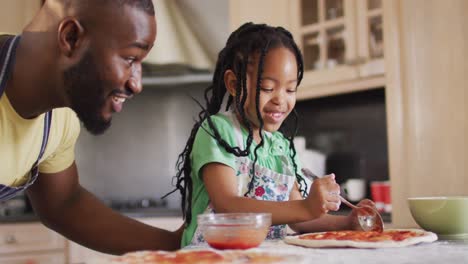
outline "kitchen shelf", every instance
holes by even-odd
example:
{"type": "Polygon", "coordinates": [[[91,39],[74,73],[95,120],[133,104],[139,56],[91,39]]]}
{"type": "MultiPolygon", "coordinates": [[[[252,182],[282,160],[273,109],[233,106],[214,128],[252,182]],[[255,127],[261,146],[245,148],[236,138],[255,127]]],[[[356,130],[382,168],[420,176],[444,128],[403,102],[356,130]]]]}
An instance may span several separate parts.
{"type": "Polygon", "coordinates": [[[174,76],[167,76],[147,77],[143,76],[142,81],[143,86],[172,87],[170,86],[181,85],[199,83],[208,83],[212,82],[213,73],[199,73],[197,74],[186,74],[174,76]]]}
{"type": "MultiPolygon", "coordinates": [[[[298,101],[337,95],[341,94],[352,93],[363,91],[368,91],[377,89],[381,89],[385,84],[385,76],[381,75],[379,76],[375,76],[363,78],[359,78],[355,80],[339,82],[322,85],[317,85],[313,87],[308,87],[301,84],[298,89],[297,96],[298,101]]],[[[309,76],[304,76],[305,79],[309,78],[309,76]]]]}
{"type": "Polygon", "coordinates": [[[31,212],[25,212],[27,213],[16,214],[12,215],[0,216],[0,224],[12,223],[16,223],[23,222],[21,223],[28,222],[39,222],[40,220],[38,216],[35,213],[31,212]]]}

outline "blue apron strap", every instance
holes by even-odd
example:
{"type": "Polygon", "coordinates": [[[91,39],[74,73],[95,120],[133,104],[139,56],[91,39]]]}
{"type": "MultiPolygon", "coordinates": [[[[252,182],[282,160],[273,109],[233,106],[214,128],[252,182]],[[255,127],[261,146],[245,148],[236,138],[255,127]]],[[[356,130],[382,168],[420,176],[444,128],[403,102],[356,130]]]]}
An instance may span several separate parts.
{"type": "Polygon", "coordinates": [[[0,51],[0,63],[2,63],[2,65],[0,65],[0,97],[1,97],[5,89],[8,78],[11,71],[13,67],[12,67],[14,62],[15,61],[10,58],[14,58],[16,52],[16,48],[18,44],[20,37],[21,36],[15,36],[17,37],[12,37],[8,38],[2,47],[0,51]]]}
{"type": "Polygon", "coordinates": [[[41,149],[38,158],[34,164],[33,165],[31,172],[31,178],[28,184],[30,185],[33,184],[36,179],[38,175],[38,168],[39,162],[43,155],[45,151],[48,141],[50,131],[52,116],[52,111],[50,111],[45,114],[44,121],[44,125],[43,138],[41,146],[41,149]]]}
{"type": "Polygon", "coordinates": [[[30,178],[28,182],[24,185],[20,187],[12,187],[4,186],[0,185],[0,201],[9,199],[15,196],[19,192],[27,188],[35,182],[38,177],[39,173],[38,166],[39,162],[43,155],[45,151],[47,144],[50,131],[52,116],[52,111],[50,111],[45,114],[44,122],[43,141],[42,139],[41,149],[38,158],[32,167],[30,174],[30,178]]]}
{"type": "MultiPolygon", "coordinates": [[[[23,190],[31,185],[37,179],[38,175],[38,164],[44,153],[47,145],[49,136],[52,118],[52,111],[50,111],[45,114],[44,121],[43,137],[40,152],[38,157],[36,161],[33,165],[31,171],[31,175],[29,181],[23,186],[19,187],[15,187],[7,186],[0,184],[0,200],[6,200],[15,196],[18,192],[23,190]]],[[[14,60],[17,46],[20,40],[20,36],[16,36],[14,37],[9,37],[6,41],[0,48],[0,97],[1,97],[6,87],[7,82],[14,65],[14,60]]]]}

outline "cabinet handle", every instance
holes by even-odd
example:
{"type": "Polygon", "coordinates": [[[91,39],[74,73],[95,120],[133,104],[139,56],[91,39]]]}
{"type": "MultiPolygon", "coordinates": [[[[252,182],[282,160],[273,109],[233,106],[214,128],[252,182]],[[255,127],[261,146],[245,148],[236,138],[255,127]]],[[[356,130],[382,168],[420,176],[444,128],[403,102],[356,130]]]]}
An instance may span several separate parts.
{"type": "Polygon", "coordinates": [[[17,243],[17,240],[15,236],[13,235],[7,235],[5,239],[5,243],[8,244],[13,244],[17,243]]]}

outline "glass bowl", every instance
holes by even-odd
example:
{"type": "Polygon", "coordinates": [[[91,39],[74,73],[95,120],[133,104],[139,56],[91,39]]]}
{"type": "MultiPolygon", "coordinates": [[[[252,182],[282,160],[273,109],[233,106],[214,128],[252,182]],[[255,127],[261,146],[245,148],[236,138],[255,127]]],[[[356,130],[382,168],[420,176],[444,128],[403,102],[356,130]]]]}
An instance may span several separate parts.
{"type": "Polygon", "coordinates": [[[270,213],[226,213],[224,214],[202,214],[197,217],[199,227],[206,242],[212,247],[216,249],[246,249],[256,247],[263,242],[267,235],[272,222],[270,213]]]}

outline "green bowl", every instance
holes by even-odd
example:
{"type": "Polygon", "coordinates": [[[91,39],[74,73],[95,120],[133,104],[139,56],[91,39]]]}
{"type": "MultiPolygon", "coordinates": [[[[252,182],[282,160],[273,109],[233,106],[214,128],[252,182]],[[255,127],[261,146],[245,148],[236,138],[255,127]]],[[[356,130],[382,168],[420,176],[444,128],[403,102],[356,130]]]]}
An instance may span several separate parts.
{"type": "Polygon", "coordinates": [[[408,198],[409,208],[414,219],[419,226],[424,229],[435,233],[442,239],[457,239],[468,240],[468,196],[454,196],[452,197],[420,197],[408,198]]]}

